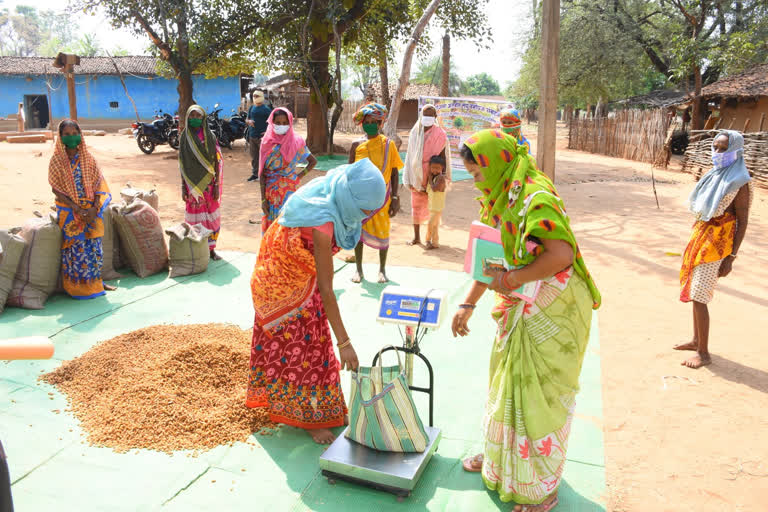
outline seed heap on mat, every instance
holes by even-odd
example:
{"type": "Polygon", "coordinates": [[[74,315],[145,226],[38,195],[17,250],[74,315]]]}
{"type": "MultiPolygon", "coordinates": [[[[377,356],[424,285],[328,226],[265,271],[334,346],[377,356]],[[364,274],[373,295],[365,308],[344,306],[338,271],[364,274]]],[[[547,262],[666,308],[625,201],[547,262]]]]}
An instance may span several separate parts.
{"type": "Polygon", "coordinates": [[[245,408],[245,394],[251,337],[251,333],[225,323],[181,326],[162,325],[149,327],[116,337],[97,345],[81,356],[65,363],[56,370],[40,377],[66,394],[72,411],[79,420],[91,445],[109,447],[121,452],[141,448],[170,452],[177,450],[203,450],[248,439],[250,434],[273,426],[264,410],[245,408]]]}

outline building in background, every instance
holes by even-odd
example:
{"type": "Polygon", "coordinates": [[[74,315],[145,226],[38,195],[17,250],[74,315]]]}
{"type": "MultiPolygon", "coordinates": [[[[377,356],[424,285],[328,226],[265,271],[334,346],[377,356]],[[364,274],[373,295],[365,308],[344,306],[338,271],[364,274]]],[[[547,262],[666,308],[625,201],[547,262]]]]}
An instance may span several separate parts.
{"type": "MultiPolygon", "coordinates": [[[[66,81],[63,73],[53,67],[53,57],[0,57],[0,118],[15,117],[19,103],[23,102],[27,129],[43,128],[50,124],[54,129],[59,120],[70,116],[66,81]]],[[[82,126],[89,129],[102,129],[114,131],[128,126],[136,120],[136,112],[123,87],[111,59],[107,57],[81,57],[79,66],[75,66],[75,76],[78,118],[82,126]]],[[[157,72],[157,60],[150,56],[113,57],[125,80],[128,92],[133,99],[142,121],[151,121],[156,110],[174,114],[178,108],[177,79],[160,76],[157,72]]],[[[248,89],[252,76],[244,74],[228,77],[208,78],[197,73],[193,78],[194,100],[208,111],[218,102],[224,116],[240,108],[241,98],[248,89]]],[[[0,130],[15,130],[15,120],[0,120],[0,130]]]]}

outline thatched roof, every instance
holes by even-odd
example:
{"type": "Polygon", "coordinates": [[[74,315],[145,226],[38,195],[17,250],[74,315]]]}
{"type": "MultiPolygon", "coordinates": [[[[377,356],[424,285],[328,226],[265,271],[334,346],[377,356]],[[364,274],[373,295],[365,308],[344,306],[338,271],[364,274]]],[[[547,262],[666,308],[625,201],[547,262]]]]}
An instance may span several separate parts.
{"type": "Polygon", "coordinates": [[[678,90],[657,90],[646,94],[632,97],[612,102],[612,105],[622,108],[664,108],[669,107],[683,103],[687,100],[686,93],[678,90]]]}
{"type": "MultiPolygon", "coordinates": [[[[439,90],[436,86],[428,84],[409,84],[404,95],[404,100],[418,100],[420,96],[439,96],[439,90]]],[[[377,82],[370,85],[367,91],[367,95],[371,95],[377,99],[381,99],[381,84],[377,82]]],[[[396,92],[397,84],[396,82],[389,86],[389,97],[392,98],[396,92]]]]}
{"type": "Polygon", "coordinates": [[[729,76],[707,86],[702,89],[702,96],[707,99],[719,97],[724,98],[751,98],[761,96],[768,96],[768,64],[763,64],[741,73],[729,76]]]}
{"type": "MultiPolygon", "coordinates": [[[[0,74],[21,75],[39,75],[49,73],[55,74],[60,72],[53,65],[54,57],[0,57],[0,74]]],[[[122,73],[156,76],[156,58],[151,56],[118,56],[113,58],[122,73]]],[[[117,73],[109,57],[80,57],[80,65],[74,67],[75,74],[116,75],[117,73]]]]}

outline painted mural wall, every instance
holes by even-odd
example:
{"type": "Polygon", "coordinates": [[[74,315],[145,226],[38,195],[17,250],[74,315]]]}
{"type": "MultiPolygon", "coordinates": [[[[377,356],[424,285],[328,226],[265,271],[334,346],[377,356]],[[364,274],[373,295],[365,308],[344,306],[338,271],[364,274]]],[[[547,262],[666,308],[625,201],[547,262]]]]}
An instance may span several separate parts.
{"type": "MultiPolygon", "coordinates": [[[[118,77],[109,75],[75,75],[76,84],[78,119],[135,119],[135,111],[118,77]]],[[[177,81],[158,77],[125,76],[126,85],[143,121],[152,119],[155,109],[174,114],[178,107],[177,81]]],[[[236,77],[206,79],[201,75],[193,77],[194,99],[208,111],[215,103],[219,103],[223,115],[228,116],[233,108],[237,110],[240,104],[240,79],[236,77]]],[[[45,76],[0,75],[0,117],[16,113],[20,102],[24,102],[24,95],[47,95],[45,76]]],[[[69,109],[66,82],[63,75],[52,75],[51,80],[52,90],[51,99],[54,120],[69,116],[69,109]]]]}

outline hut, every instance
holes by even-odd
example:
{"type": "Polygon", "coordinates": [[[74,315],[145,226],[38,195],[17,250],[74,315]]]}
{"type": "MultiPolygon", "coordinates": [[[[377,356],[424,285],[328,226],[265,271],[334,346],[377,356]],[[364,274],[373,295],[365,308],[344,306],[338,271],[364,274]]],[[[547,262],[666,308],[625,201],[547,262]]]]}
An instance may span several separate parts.
{"type": "Polygon", "coordinates": [[[768,130],[768,70],[768,64],[762,64],[738,74],[726,77],[702,88],[702,97],[706,102],[711,113],[705,128],[735,129],[744,132],[758,132],[768,130]]]}
{"type": "Polygon", "coordinates": [[[300,81],[288,74],[282,74],[271,78],[257,89],[264,90],[267,101],[271,103],[273,107],[284,107],[290,109],[296,118],[306,118],[309,110],[310,90],[302,85],[300,81]]]}
{"type": "MultiPolygon", "coordinates": [[[[65,76],[53,66],[53,57],[0,57],[0,117],[17,112],[19,103],[23,103],[26,129],[44,128],[50,124],[52,115],[54,120],[70,116],[65,76]]],[[[119,129],[136,120],[136,113],[124,90],[110,57],[80,57],[80,64],[74,67],[78,119],[83,127],[91,129],[119,129]]],[[[157,59],[151,56],[123,56],[113,58],[125,80],[129,93],[135,102],[140,117],[144,120],[151,120],[156,110],[173,113],[178,109],[177,80],[158,74],[157,59]]],[[[232,109],[237,109],[250,79],[248,75],[208,78],[201,74],[193,74],[194,98],[196,102],[208,109],[219,103],[225,115],[232,109]]],[[[16,128],[15,121],[0,121],[0,130],[12,130],[16,128]]]]}
{"type": "MultiPolygon", "coordinates": [[[[439,96],[439,90],[436,86],[429,84],[409,84],[405,92],[404,98],[401,103],[397,126],[397,129],[408,130],[415,124],[418,119],[419,113],[419,97],[424,96],[439,96]]],[[[382,97],[381,84],[377,82],[370,85],[365,97],[372,97],[381,101],[382,97]]],[[[397,84],[395,83],[389,86],[389,101],[386,103],[390,103],[396,92],[397,84]]]]}

